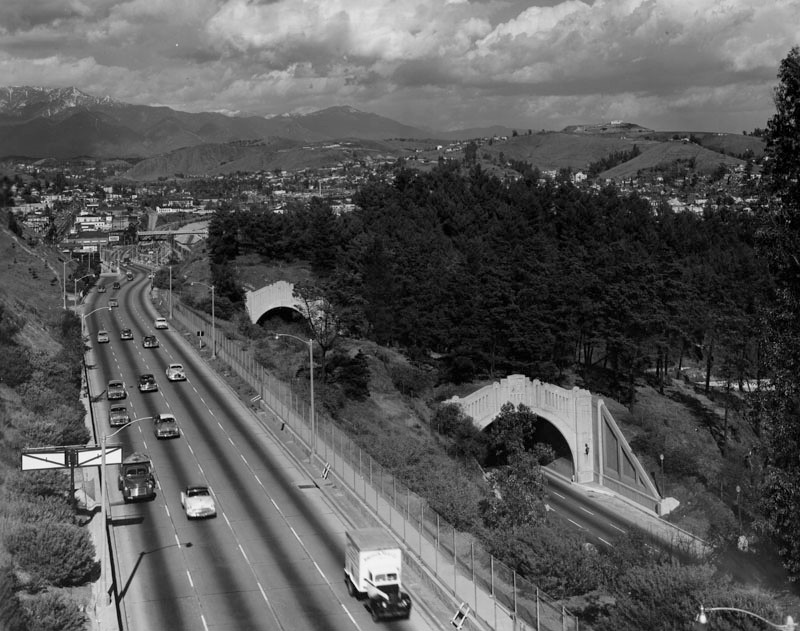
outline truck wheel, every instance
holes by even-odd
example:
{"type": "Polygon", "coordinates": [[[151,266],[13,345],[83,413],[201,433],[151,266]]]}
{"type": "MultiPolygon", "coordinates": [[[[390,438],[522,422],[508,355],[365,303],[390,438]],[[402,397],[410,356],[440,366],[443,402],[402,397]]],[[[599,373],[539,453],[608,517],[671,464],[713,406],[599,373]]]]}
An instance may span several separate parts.
{"type": "Polygon", "coordinates": [[[371,606],[370,611],[373,622],[378,622],[380,621],[380,617],[377,612],[376,608],[372,607],[371,606]]]}
{"type": "Polygon", "coordinates": [[[352,582],[350,578],[346,576],[345,579],[348,595],[351,597],[355,597],[356,593],[355,587],[352,582]]]}

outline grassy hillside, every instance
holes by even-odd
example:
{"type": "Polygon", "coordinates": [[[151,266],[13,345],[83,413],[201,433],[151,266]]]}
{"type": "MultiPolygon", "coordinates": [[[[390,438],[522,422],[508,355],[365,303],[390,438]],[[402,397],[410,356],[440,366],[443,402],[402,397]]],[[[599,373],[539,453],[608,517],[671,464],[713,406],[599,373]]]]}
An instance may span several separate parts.
{"type": "Polygon", "coordinates": [[[58,322],[63,306],[61,281],[63,269],[62,259],[57,249],[51,246],[31,245],[8,230],[8,211],[0,211],[0,303],[24,320],[24,326],[19,339],[25,345],[35,349],[54,351],[60,346],[59,340],[54,338],[47,328],[58,322]]]}
{"type": "Polygon", "coordinates": [[[674,141],[667,141],[643,147],[639,146],[642,151],[640,155],[600,174],[601,178],[617,179],[628,178],[634,178],[638,175],[654,171],[668,171],[671,165],[678,164],[684,167],[691,163],[698,174],[705,175],[711,174],[721,165],[732,167],[743,164],[742,160],[711,150],[690,142],[674,141]]]}

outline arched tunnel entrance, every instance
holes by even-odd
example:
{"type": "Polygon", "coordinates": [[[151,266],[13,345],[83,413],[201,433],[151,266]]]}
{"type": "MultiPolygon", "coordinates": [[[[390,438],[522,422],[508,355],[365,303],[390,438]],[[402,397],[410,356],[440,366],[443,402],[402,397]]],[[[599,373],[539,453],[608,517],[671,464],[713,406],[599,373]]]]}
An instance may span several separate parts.
{"type": "Polygon", "coordinates": [[[268,331],[274,331],[286,325],[305,323],[305,318],[297,310],[287,307],[277,307],[266,312],[257,320],[257,325],[268,331]]]}
{"type": "MultiPolygon", "coordinates": [[[[537,415],[534,426],[534,431],[525,437],[525,446],[527,450],[533,449],[534,445],[541,443],[551,447],[556,457],[547,467],[555,470],[570,479],[575,472],[573,456],[569,446],[564,436],[552,423],[542,416],[537,415]]],[[[485,464],[491,467],[503,464],[490,455],[485,464]]],[[[495,424],[491,423],[482,430],[488,434],[492,434],[496,429],[495,424]]]]}

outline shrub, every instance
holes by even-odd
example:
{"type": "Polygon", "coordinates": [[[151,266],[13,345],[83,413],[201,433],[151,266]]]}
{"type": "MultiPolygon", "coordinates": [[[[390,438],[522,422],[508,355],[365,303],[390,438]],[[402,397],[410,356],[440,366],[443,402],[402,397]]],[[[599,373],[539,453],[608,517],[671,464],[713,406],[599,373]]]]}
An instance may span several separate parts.
{"type": "Polygon", "coordinates": [[[12,568],[8,566],[0,567],[0,628],[4,631],[26,631],[28,628],[25,617],[25,612],[21,604],[17,594],[19,586],[12,568]]]}
{"type": "Polygon", "coordinates": [[[87,620],[78,603],[58,593],[52,592],[45,592],[24,601],[30,623],[30,628],[39,631],[83,631],[86,627],[87,620]]]}
{"type": "Polygon", "coordinates": [[[33,576],[56,586],[72,586],[84,584],[96,570],[95,549],[89,533],[85,530],[71,524],[35,523],[22,525],[6,534],[5,545],[19,567],[33,576]]]}
{"type": "Polygon", "coordinates": [[[419,397],[431,386],[431,378],[429,374],[413,366],[402,363],[388,363],[384,360],[387,365],[387,370],[391,380],[396,389],[404,395],[412,397],[419,397]]]}
{"type": "Polygon", "coordinates": [[[33,471],[15,471],[10,473],[6,481],[6,491],[10,494],[28,497],[34,496],[43,498],[54,497],[65,498],[68,494],[68,479],[63,470],[37,470],[33,471]]]}
{"type": "Polygon", "coordinates": [[[52,497],[23,496],[5,492],[0,499],[0,513],[22,523],[46,522],[65,523],[73,523],[74,513],[66,496],[52,497]]]}
{"type": "Polygon", "coordinates": [[[335,353],[328,362],[326,379],[339,388],[347,399],[358,401],[362,401],[369,397],[369,380],[370,374],[366,358],[361,351],[352,357],[343,353],[335,353]]]}
{"type": "Polygon", "coordinates": [[[0,365],[0,382],[12,388],[15,388],[29,380],[33,374],[33,367],[27,354],[22,347],[17,346],[4,343],[0,343],[0,356],[4,357],[0,365]]]}

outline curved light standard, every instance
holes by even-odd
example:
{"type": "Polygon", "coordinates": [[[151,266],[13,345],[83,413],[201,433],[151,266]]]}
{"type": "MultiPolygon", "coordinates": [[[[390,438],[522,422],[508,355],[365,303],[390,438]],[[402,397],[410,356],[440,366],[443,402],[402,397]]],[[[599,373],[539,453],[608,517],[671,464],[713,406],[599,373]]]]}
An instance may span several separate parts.
{"type": "Polygon", "coordinates": [[[203,282],[197,281],[193,281],[190,285],[201,285],[205,286],[209,288],[211,292],[212,306],[212,359],[216,357],[216,347],[215,324],[215,286],[212,284],[207,284],[203,282]]]}
{"type": "MultiPolygon", "coordinates": [[[[62,260],[62,309],[66,310],[66,267],[67,262],[66,260],[62,260]]],[[[71,257],[69,261],[71,263],[76,262],[71,257]]]]}
{"type": "Polygon", "coordinates": [[[90,273],[76,279],[73,279],[74,285],[74,289],[73,293],[74,299],[74,305],[72,306],[76,307],[77,305],[77,282],[86,278],[90,277],[94,277],[95,275],[94,273],[90,273]]]}
{"type": "Polygon", "coordinates": [[[106,474],[105,476],[107,440],[135,423],[152,419],[152,415],[131,420],[128,424],[124,425],[110,434],[103,433],[101,437],[101,481],[100,488],[101,518],[104,540],[101,546],[102,553],[101,568],[100,567],[101,575],[105,578],[104,587],[107,598],[109,591],[107,583],[107,575],[105,571],[106,559],[106,543],[107,521],[106,498],[107,493],[106,488],[106,474]]]}
{"type": "Polygon", "coordinates": [[[314,373],[313,368],[314,364],[313,351],[313,339],[304,340],[304,339],[291,334],[274,333],[275,340],[281,337],[287,337],[292,338],[308,346],[309,351],[310,373],[310,414],[311,418],[312,446],[312,455],[315,455],[317,450],[316,445],[316,428],[314,386],[314,373]]]}
{"type": "Polygon", "coordinates": [[[96,312],[106,310],[110,312],[112,308],[107,306],[105,307],[101,307],[82,315],[82,335],[86,335],[87,332],[86,327],[86,318],[96,312]]]}
{"type": "Polygon", "coordinates": [[[707,625],[708,619],[705,612],[727,611],[741,613],[755,618],[760,620],[771,627],[777,629],[784,631],[796,631],[799,625],[793,621],[792,616],[787,616],[785,624],[779,624],[773,623],[759,615],[743,609],[731,607],[711,607],[707,608],[700,604],[700,612],[696,619],[701,625],[707,625]]]}

